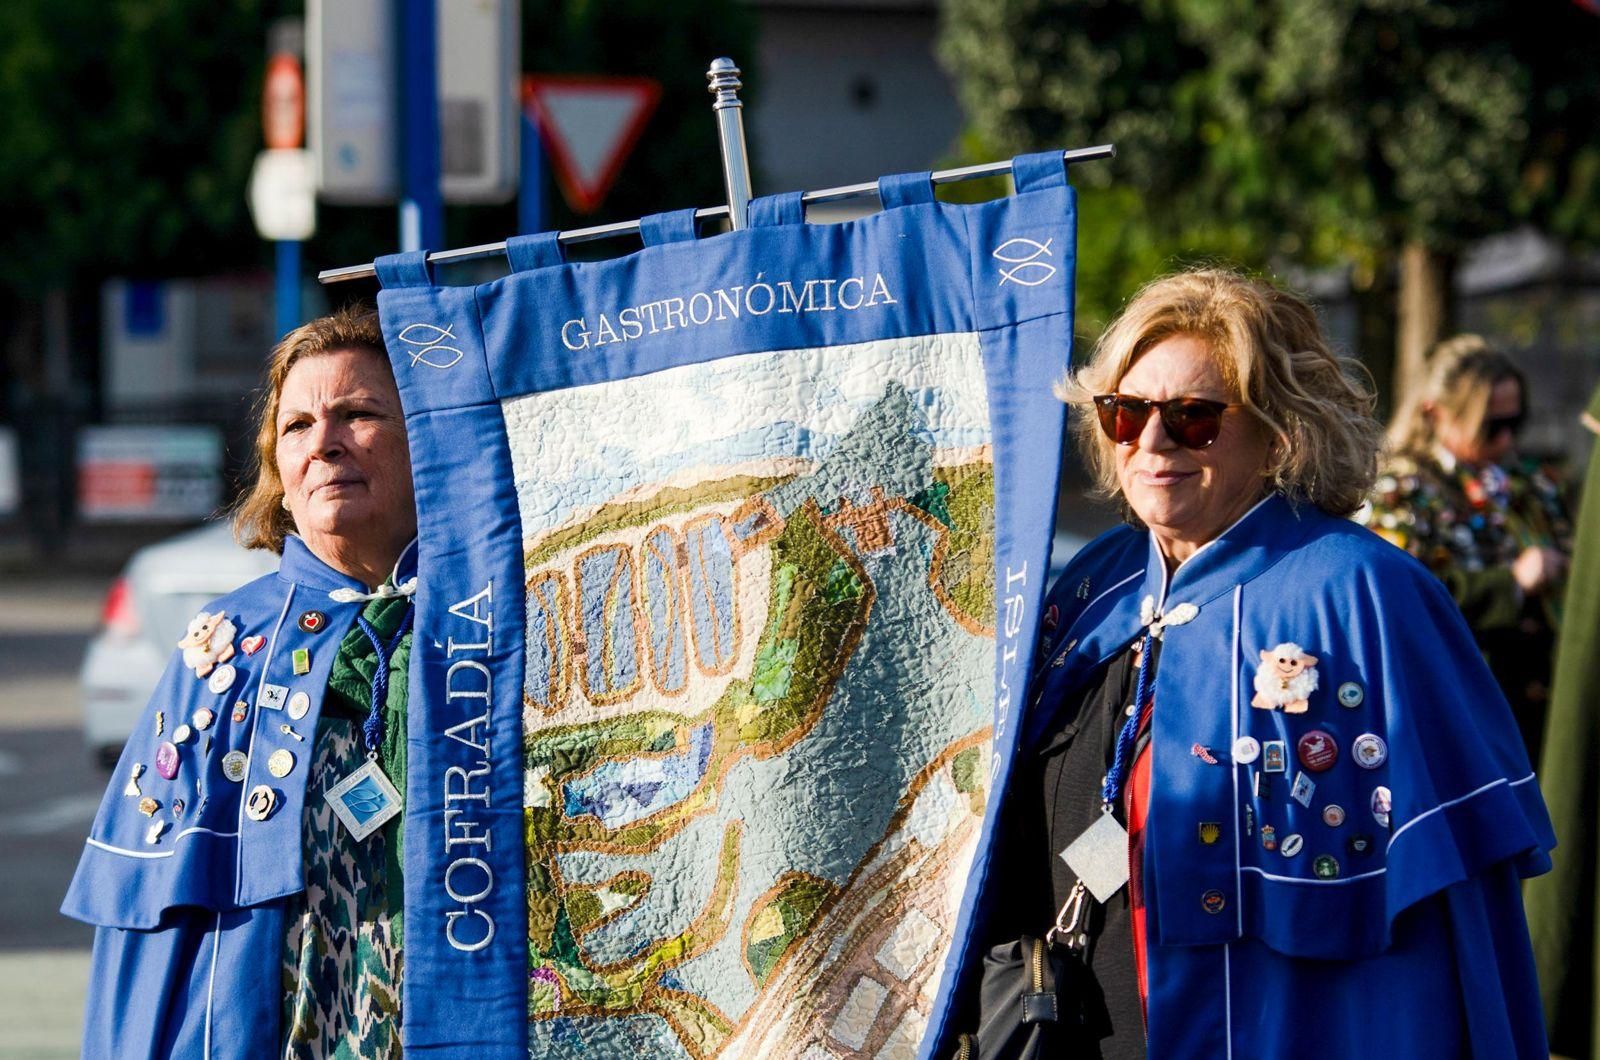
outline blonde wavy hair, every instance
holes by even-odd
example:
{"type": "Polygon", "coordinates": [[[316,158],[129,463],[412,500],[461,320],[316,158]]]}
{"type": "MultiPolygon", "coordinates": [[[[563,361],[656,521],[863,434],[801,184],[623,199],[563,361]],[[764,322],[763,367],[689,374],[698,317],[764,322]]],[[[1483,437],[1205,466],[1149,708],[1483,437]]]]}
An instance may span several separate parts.
{"type": "Polygon", "coordinates": [[[1445,415],[1469,437],[1481,433],[1494,385],[1507,380],[1516,381],[1525,407],[1528,390],[1526,376],[1510,357],[1495,349],[1479,334],[1462,334],[1439,342],[1428,354],[1428,378],[1395,415],[1386,436],[1391,453],[1427,454],[1438,441],[1434,411],[1445,415]]]}
{"type": "Polygon", "coordinates": [[[1274,440],[1264,474],[1273,488],[1295,502],[1305,501],[1333,515],[1346,516],[1360,507],[1377,474],[1381,427],[1373,415],[1375,399],[1369,376],[1361,366],[1332,352],[1312,308],[1298,296],[1228,269],[1208,268],[1176,273],[1149,283],[1135,295],[1099,341],[1088,363],[1056,387],[1057,395],[1075,407],[1073,434],[1103,496],[1120,496],[1115,470],[1115,444],[1102,433],[1092,406],[1093,395],[1115,392],[1120,381],[1140,355],[1168,338],[1185,334],[1204,341],[1238,402],[1259,420],[1274,440]]]}
{"type": "Polygon", "coordinates": [[[286,536],[296,530],[292,517],[283,504],[285,493],[276,462],[277,420],[282,390],[291,368],[302,359],[353,349],[366,350],[375,354],[387,370],[391,371],[377,314],[369,308],[350,306],[305,324],[286,334],[271,351],[266,370],[266,382],[256,407],[257,424],[255,444],[251,460],[251,486],[236,504],[232,514],[234,536],[242,546],[281,554],[286,536]]]}

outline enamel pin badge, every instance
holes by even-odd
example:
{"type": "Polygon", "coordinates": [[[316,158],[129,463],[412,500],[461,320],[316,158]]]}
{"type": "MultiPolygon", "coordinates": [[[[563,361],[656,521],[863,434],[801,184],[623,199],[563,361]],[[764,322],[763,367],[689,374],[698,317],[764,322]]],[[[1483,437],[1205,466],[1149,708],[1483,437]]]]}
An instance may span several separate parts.
{"type": "Polygon", "coordinates": [[[363,840],[400,812],[403,806],[400,793],[384,774],[375,759],[369,758],[365,764],[346,777],[327,793],[325,797],[336,815],[356,840],[363,840]]]}

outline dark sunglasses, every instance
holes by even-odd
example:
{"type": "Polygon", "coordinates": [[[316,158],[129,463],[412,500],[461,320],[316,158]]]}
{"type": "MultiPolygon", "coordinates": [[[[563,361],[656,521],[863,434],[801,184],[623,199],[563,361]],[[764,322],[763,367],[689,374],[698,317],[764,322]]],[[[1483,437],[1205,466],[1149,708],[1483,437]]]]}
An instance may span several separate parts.
{"type": "Polygon", "coordinates": [[[1118,445],[1133,445],[1139,440],[1153,410],[1158,413],[1165,432],[1176,444],[1189,449],[1205,449],[1219,437],[1224,411],[1237,405],[1207,399],[1184,397],[1159,401],[1106,393],[1093,398],[1101,428],[1107,437],[1118,445]]]}
{"type": "Polygon", "coordinates": [[[1483,426],[1483,436],[1485,440],[1491,440],[1501,433],[1508,431],[1514,436],[1518,435],[1526,420],[1526,412],[1522,411],[1514,415],[1502,417],[1494,417],[1485,419],[1483,426]]]}

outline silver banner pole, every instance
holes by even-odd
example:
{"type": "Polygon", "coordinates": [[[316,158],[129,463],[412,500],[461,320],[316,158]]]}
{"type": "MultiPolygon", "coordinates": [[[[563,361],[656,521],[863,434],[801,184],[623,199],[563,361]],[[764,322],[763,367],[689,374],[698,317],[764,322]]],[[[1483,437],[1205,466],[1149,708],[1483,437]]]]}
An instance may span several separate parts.
{"type": "Polygon", "coordinates": [[[741,86],[739,69],[730,58],[722,57],[713,60],[707,72],[708,90],[715,97],[713,107],[717,117],[725,186],[727,191],[731,227],[736,230],[745,228],[748,202],[752,196],[751,183],[742,115],[742,103],[736,94],[741,86]]]}

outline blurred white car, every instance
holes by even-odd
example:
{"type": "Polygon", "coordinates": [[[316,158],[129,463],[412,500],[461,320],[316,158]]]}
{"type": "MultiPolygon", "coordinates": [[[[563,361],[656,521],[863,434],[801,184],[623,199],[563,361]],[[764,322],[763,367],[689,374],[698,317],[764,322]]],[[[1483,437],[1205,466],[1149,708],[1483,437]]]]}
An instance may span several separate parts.
{"type": "Polygon", "coordinates": [[[278,567],[278,557],[263,550],[245,550],[234,541],[229,523],[219,520],[137,551],[110,587],[103,606],[101,630],[90,643],[80,671],[86,747],[109,767],[114,763],[189,622],[206,603],[278,567]]]}

